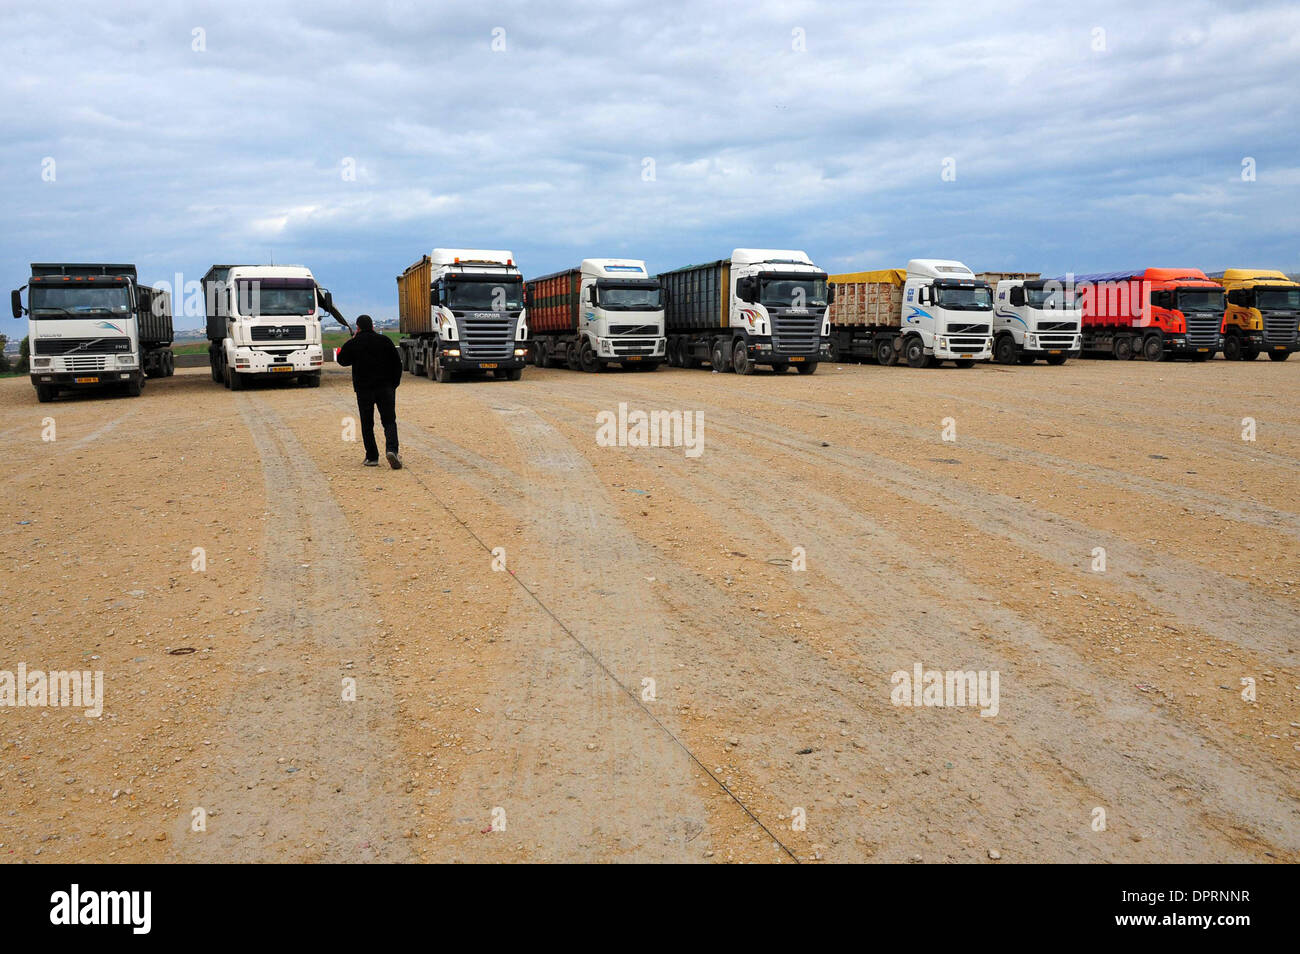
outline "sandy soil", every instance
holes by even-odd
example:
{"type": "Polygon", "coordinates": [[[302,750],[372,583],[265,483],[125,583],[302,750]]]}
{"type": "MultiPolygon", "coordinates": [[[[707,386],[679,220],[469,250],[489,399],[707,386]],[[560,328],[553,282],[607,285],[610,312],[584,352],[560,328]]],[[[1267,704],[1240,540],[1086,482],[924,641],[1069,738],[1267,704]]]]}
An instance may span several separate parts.
{"type": "Polygon", "coordinates": [[[677,370],[593,375],[528,368],[523,381],[437,383],[408,376],[397,397],[406,470],[367,469],[343,432],[355,410],[347,375],[330,367],[320,390],[282,387],[230,394],[196,368],[150,384],[142,397],[78,397],[40,406],[26,379],[0,380],[1,575],[8,613],[0,632],[0,670],[103,670],[106,701],[98,719],[69,708],[0,708],[0,858],[11,861],[747,861],[975,861],[1296,861],[1300,856],[1300,363],[1207,364],[1100,363],[929,370],[825,364],[815,377],[677,370]],[[596,414],[630,409],[704,412],[704,450],[598,446],[596,414]],[[890,674],[923,668],[997,672],[1000,708],[895,706],[890,674]],[[1244,417],[1256,419],[1257,440],[1241,440],[1244,417]]]}

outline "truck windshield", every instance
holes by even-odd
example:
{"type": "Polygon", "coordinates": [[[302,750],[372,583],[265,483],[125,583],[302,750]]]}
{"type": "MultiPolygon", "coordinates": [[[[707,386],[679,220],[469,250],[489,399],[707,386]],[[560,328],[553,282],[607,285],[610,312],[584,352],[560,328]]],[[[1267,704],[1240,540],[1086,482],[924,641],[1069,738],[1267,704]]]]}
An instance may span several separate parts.
{"type": "Polygon", "coordinates": [[[455,311],[514,311],[523,308],[523,285],[520,279],[505,279],[507,280],[449,281],[446,285],[446,299],[443,303],[455,311]]]}
{"type": "Polygon", "coordinates": [[[1256,288],[1256,304],[1258,308],[1272,310],[1300,310],[1300,288],[1285,289],[1277,288],[1256,288]]]}
{"type": "Polygon", "coordinates": [[[87,286],[83,284],[71,285],[55,285],[34,284],[30,286],[29,303],[32,314],[43,318],[76,317],[97,314],[110,314],[125,315],[131,312],[129,289],[124,285],[87,286]]]}
{"type": "Polygon", "coordinates": [[[305,316],[314,315],[316,308],[315,284],[302,282],[290,284],[272,280],[239,280],[238,284],[238,314],[249,317],[274,316],[305,316]]]}
{"type": "Polygon", "coordinates": [[[940,307],[952,310],[968,310],[979,311],[992,309],[992,292],[988,286],[947,286],[937,285],[936,290],[936,304],[940,307]]]}
{"type": "Polygon", "coordinates": [[[1037,288],[1026,286],[1025,291],[1026,304],[1031,308],[1042,310],[1078,310],[1080,306],[1074,294],[1066,295],[1064,288],[1037,288]]]}
{"type": "Polygon", "coordinates": [[[827,282],[825,278],[774,278],[761,280],[760,303],[765,306],[786,307],[823,307],[827,305],[826,296],[827,282]]]}
{"type": "Polygon", "coordinates": [[[1177,292],[1177,310],[1185,313],[1190,312],[1222,312],[1225,307],[1224,299],[1225,293],[1221,290],[1182,289],[1177,292]]]}
{"type": "Polygon", "coordinates": [[[662,309],[662,293],[659,285],[619,285],[598,283],[598,305],[607,310],[621,310],[634,311],[657,310],[662,309]]]}

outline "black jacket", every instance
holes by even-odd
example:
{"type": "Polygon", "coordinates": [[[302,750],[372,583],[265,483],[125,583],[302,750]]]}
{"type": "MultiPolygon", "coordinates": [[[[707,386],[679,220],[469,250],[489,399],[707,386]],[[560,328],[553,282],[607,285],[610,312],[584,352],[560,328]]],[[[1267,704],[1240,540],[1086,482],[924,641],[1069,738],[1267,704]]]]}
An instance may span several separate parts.
{"type": "Polygon", "coordinates": [[[338,364],[352,367],[353,386],[355,391],[375,390],[398,387],[403,373],[400,355],[391,339],[384,335],[373,331],[361,331],[344,343],[337,356],[338,364]]]}

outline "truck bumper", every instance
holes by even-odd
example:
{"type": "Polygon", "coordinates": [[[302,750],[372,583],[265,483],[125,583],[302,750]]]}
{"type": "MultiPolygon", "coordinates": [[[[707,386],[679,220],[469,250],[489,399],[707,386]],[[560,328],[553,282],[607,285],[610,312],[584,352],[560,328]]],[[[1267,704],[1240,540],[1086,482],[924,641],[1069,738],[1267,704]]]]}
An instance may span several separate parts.
{"type": "Polygon", "coordinates": [[[604,364],[625,362],[642,363],[660,363],[665,360],[666,350],[666,338],[643,337],[639,338],[625,337],[597,338],[597,358],[604,364]]]}
{"type": "Polygon", "coordinates": [[[1221,334],[1213,344],[1194,345],[1188,343],[1185,337],[1181,336],[1166,337],[1166,349],[1170,354],[1178,356],[1186,356],[1200,353],[1212,355],[1222,350],[1223,338],[1221,334]]]}
{"type": "Polygon", "coordinates": [[[517,345],[513,348],[511,357],[492,359],[466,358],[460,355],[450,355],[444,349],[440,359],[447,369],[454,372],[463,372],[481,370],[515,369],[526,367],[526,347],[522,345],[517,345]]]}
{"type": "Polygon", "coordinates": [[[759,365],[817,363],[823,360],[830,360],[829,341],[820,342],[818,351],[811,353],[804,351],[796,353],[776,349],[772,346],[770,338],[762,337],[749,338],[746,347],[750,362],[759,365]]]}
{"type": "Polygon", "coordinates": [[[950,336],[939,335],[934,338],[933,355],[938,360],[989,360],[992,356],[992,337],[954,335],[950,336]]]}
{"type": "Polygon", "coordinates": [[[290,376],[296,373],[320,372],[323,364],[323,351],[319,345],[310,345],[284,355],[242,347],[235,349],[231,370],[236,374],[264,377],[290,376]]]}
{"type": "Polygon", "coordinates": [[[123,384],[140,375],[139,369],[134,368],[124,370],[81,372],[48,371],[32,372],[29,377],[33,386],[42,385],[63,388],[90,388],[123,384]]]}

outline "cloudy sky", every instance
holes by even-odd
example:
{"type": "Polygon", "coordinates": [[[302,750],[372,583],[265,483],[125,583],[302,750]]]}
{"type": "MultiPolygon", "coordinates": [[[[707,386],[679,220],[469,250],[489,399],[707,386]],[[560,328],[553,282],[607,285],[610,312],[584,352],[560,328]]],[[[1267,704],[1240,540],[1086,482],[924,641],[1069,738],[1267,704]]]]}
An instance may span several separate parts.
{"type": "Polygon", "coordinates": [[[1095,271],[1147,265],[1262,265],[1300,271],[1300,121],[1300,6],[1290,2],[958,3],[643,2],[195,4],[184,10],[157,3],[22,4],[4,0],[0,12],[0,265],[10,288],[23,284],[31,260],[135,261],[146,281],[198,278],[215,261],[308,264],[347,314],[394,315],[396,274],[435,245],[511,248],[528,276],[567,267],[587,256],[643,257],[656,270],[725,256],[735,246],[802,248],[830,272],[902,266],[910,256],[958,258],[978,270],[1095,271]]]}

